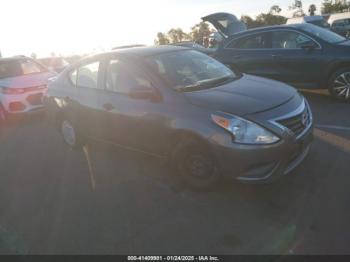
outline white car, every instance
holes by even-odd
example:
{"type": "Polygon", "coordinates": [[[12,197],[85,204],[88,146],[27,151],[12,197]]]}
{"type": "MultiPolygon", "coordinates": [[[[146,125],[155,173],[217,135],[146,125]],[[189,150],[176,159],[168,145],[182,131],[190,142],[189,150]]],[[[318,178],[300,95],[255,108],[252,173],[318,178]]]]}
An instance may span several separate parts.
{"type": "Polygon", "coordinates": [[[314,16],[308,16],[292,18],[288,19],[286,23],[287,25],[294,24],[309,23],[320,27],[323,28],[329,29],[330,27],[326,20],[323,16],[316,15],[314,16]]]}
{"type": "Polygon", "coordinates": [[[349,36],[350,28],[350,12],[347,12],[343,13],[331,14],[328,20],[329,25],[330,24],[332,31],[344,36],[349,36]]]}
{"type": "Polygon", "coordinates": [[[6,120],[7,116],[16,114],[33,112],[42,109],[43,107],[42,99],[44,94],[47,90],[47,84],[50,78],[54,77],[57,73],[50,72],[40,64],[30,58],[19,56],[21,57],[5,58],[0,59],[0,121],[6,120]]]}

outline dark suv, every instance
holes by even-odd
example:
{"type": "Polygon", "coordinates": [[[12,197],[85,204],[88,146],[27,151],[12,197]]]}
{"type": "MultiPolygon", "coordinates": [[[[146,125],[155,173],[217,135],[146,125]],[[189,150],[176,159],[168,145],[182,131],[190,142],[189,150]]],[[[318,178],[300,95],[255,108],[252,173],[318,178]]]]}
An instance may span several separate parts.
{"type": "Polygon", "coordinates": [[[45,102],[50,118],[55,123],[62,134],[65,142],[72,147],[78,148],[91,139],[170,160],[174,169],[191,186],[201,188],[210,186],[223,175],[246,182],[268,182],[279,176],[290,173],[307,155],[312,137],[312,115],[306,99],[293,88],[283,83],[249,75],[236,74],[215,59],[194,50],[177,47],[154,47],[125,49],[93,56],[85,59],[61,73],[55,81],[50,84],[45,102]]]}

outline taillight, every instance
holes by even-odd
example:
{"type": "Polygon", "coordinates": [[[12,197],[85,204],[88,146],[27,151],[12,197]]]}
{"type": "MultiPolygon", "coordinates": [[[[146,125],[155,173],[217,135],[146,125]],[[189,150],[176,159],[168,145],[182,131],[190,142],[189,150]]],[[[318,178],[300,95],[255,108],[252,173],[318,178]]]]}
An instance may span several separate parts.
{"type": "Polygon", "coordinates": [[[37,86],[25,88],[10,88],[0,87],[0,93],[11,95],[16,95],[23,94],[27,92],[38,91],[42,90],[43,92],[47,87],[47,85],[39,85],[41,86],[37,86]]]}

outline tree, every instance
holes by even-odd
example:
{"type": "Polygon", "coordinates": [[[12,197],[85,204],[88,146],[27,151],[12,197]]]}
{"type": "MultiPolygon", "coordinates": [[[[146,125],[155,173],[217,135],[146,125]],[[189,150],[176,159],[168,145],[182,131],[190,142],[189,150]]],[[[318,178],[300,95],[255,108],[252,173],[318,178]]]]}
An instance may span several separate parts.
{"type": "Polygon", "coordinates": [[[289,10],[292,10],[293,12],[292,16],[295,17],[300,17],[305,16],[305,14],[303,10],[303,5],[301,0],[294,0],[294,2],[290,7],[289,5],[289,10]]]}
{"type": "Polygon", "coordinates": [[[278,15],[282,10],[279,6],[275,5],[271,7],[269,12],[267,13],[263,13],[257,16],[255,20],[249,16],[244,15],[241,17],[241,21],[246,24],[246,25],[248,29],[253,28],[264,26],[268,26],[275,25],[285,24],[287,20],[284,16],[278,15]]]}
{"type": "Polygon", "coordinates": [[[256,23],[261,25],[264,26],[278,25],[285,24],[287,20],[288,19],[283,16],[278,15],[274,15],[270,13],[265,14],[264,12],[256,17],[256,23]]]}
{"type": "Polygon", "coordinates": [[[213,31],[211,31],[209,26],[208,24],[204,22],[200,22],[199,24],[194,25],[191,29],[190,36],[192,41],[202,44],[207,40],[213,31]]]}
{"type": "Polygon", "coordinates": [[[249,16],[245,15],[243,15],[242,17],[241,15],[241,20],[245,25],[246,23],[247,28],[249,29],[258,27],[263,26],[260,22],[255,20],[249,16]]]}
{"type": "Polygon", "coordinates": [[[322,14],[326,14],[339,13],[349,10],[350,5],[348,4],[350,3],[338,2],[333,2],[333,0],[324,0],[322,4],[322,14]]]}
{"type": "Polygon", "coordinates": [[[317,9],[315,4],[311,4],[309,7],[309,8],[308,12],[309,10],[309,15],[312,16],[316,15],[315,14],[315,12],[317,9]]]}
{"type": "Polygon", "coordinates": [[[160,32],[158,32],[157,37],[156,41],[155,39],[155,44],[158,45],[165,45],[170,43],[169,39],[167,37],[164,33],[160,32]]]}
{"type": "Polygon", "coordinates": [[[33,54],[32,52],[30,56],[32,57],[30,58],[36,59],[37,58],[37,54],[33,52],[33,54]]]}
{"type": "Polygon", "coordinates": [[[270,12],[268,13],[273,14],[275,15],[278,14],[283,10],[277,5],[274,5],[270,8],[270,12]]]}
{"type": "Polygon", "coordinates": [[[175,29],[173,28],[169,30],[167,36],[168,34],[168,39],[169,39],[171,43],[175,43],[184,41],[189,39],[188,33],[187,35],[181,28],[177,28],[175,29]]]}

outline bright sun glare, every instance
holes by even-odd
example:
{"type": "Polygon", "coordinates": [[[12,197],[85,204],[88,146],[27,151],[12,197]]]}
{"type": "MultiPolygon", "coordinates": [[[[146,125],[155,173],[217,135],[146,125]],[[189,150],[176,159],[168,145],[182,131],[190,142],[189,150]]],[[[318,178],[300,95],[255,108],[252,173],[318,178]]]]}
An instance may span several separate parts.
{"type": "MultiPolygon", "coordinates": [[[[0,24],[2,24],[0,50],[4,56],[20,55],[29,55],[34,52],[39,56],[47,56],[52,52],[65,55],[95,51],[107,50],[114,46],[136,44],[152,44],[158,32],[163,32],[175,27],[180,27],[187,31],[195,24],[200,22],[200,17],[215,12],[223,11],[233,13],[238,16],[244,13],[255,14],[271,7],[271,1],[252,1],[244,4],[239,0],[205,0],[197,1],[175,0],[150,0],[146,1],[138,0],[121,1],[111,0],[33,0],[29,1],[19,0],[6,0],[1,2],[1,9],[0,24]]],[[[280,0],[284,5],[289,1],[280,0]]]]}

